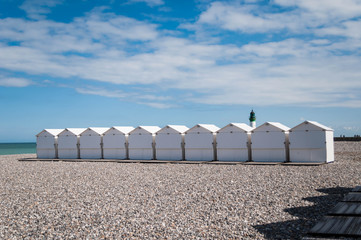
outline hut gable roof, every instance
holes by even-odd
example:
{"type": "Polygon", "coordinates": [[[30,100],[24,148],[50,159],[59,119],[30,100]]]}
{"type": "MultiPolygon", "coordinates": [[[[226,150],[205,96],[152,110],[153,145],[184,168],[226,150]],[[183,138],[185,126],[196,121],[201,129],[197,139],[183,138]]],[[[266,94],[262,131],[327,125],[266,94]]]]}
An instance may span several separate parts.
{"type": "Polygon", "coordinates": [[[305,121],[292,128],[291,129],[290,131],[325,131],[333,131],[333,129],[319,123],[315,121],[305,121]]]}
{"type": "Polygon", "coordinates": [[[217,131],[218,133],[221,132],[228,132],[227,128],[234,127],[238,129],[243,132],[249,133],[255,128],[253,128],[248,125],[244,123],[231,123],[229,124],[217,131]]]}
{"type": "Polygon", "coordinates": [[[146,132],[150,134],[154,134],[161,129],[160,127],[156,126],[138,126],[138,127],[131,131],[129,134],[133,134],[138,132],[140,133],[145,131],[146,132]]]}
{"type": "Polygon", "coordinates": [[[186,132],[186,131],[190,129],[186,126],[182,125],[168,125],[164,127],[157,132],[158,133],[165,133],[174,132],[182,134],[186,132]]]}
{"type": "Polygon", "coordinates": [[[46,132],[53,136],[57,136],[58,134],[64,130],[65,129],[45,129],[43,130],[35,136],[37,136],[37,137],[41,135],[46,132]]]}
{"type": "Polygon", "coordinates": [[[290,128],[278,122],[265,122],[265,123],[256,128],[252,130],[252,132],[265,131],[280,131],[287,132],[291,129],[290,128]]]}
{"type": "Polygon", "coordinates": [[[79,135],[81,135],[87,131],[92,131],[100,135],[103,135],[108,129],[109,131],[109,128],[103,127],[90,127],[88,128],[79,135]]]}
{"type": "Polygon", "coordinates": [[[112,127],[105,132],[104,134],[106,134],[110,131],[112,130],[116,130],[120,133],[125,135],[130,133],[130,132],[134,130],[134,127],[130,126],[114,126],[112,127]]]}
{"type": "Polygon", "coordinates": [[[213,133],[216,133],[220,128],[215,125],[211,124],[198,124],[186,131],[186,133],[197,132],[199,131],[199,128],[201,128],[206,131],[213,133]]]}
{"type": "Polygon", "coordinates": [[[87,129],[85,128],[68,128],[64,129],[61,133],[57,134],[60,135],[65,134],[69,132],[73,134],[74,135],[78,136],[79,135],[87,129]]]}

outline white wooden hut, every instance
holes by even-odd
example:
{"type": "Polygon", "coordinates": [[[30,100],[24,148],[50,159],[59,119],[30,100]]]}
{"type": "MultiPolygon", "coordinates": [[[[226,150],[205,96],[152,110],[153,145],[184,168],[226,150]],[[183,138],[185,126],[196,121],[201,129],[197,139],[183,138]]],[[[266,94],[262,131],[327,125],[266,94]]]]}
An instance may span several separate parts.
{"type": "Polygon", "coordinates": [[[86,130],[86,128],[67,128],[62,131],[62,132],[58,134],[58,155],[60,159],[76,159],[80,158],[79,141],[80,134],[86,130]]]}
{"type": "Polygon", "coordinates": [[[289,140],[290,162],[307,162],[311,163],[334,162],[334,148],[333,129],[332,129],[314,121],[305,121],[300,124],[294,127],[290,131],[289,136],[289,140]]]}
{"type": "Polygon", "coordinates": [[[155,140],[156,156],[157,160],[182,160],[185,158],[184,153],[184,134],[189,128],[183,125],[167,125],[161,129],[156,133],[155,140]]]}
{"type": "Polygon", "coordinates": [[[244,123],[231,123],[217,131],[217,138],[216,136],[217,144],[217,160],[222,161],[247,161],[251,160],[249,144],[251,140],[251,131],[254,129],[248,125],[244,123]]]}
{"type": "Polygon", "coordinates": [[[103,158],[102,138],[104,133],[110,128],[104,128],[90,127],[80,134],[79,143],[80,154],[80,158],[85,159],[99,159],[103,158]]]}
{"type": "Polygon", "coordinates": [[[288,136],[290,128],[280,123],[276,122],[267,122],[252,130],[251,138],[252,140],[251,148],[252,150],[252,160],[256,162],[284,162],[288,161],[288,136]]]}
{"type": "Polygon", "coordinates": [[[57,144],[57,135],[64,129],[45,129],[36,135],[37,139],[37,143],[36,147],[37,151],[37,158],[42,159],[53,159],[58,157],[57,144]]]}
{"type": "Polygon", "coordinates": [[[216,133],[220,128],[212,124],[198,124],[193,127],[185,132],[185,144],[184,142],[185,150],[185,160],[196,161],[208,161],[217,160],[216,145],[215,147],[216,137],[216,133]]]}
{"type": "Polygon", "coordinates": [[[128,126],[114,126],[109,129],[104,133],[103,140],[103,155],[104,159],[127,159],[128,157],[127,145],[128,143],[128,136],[131,131],[134,130],[134,127],[128,126]]]}
{"type": "Polygon", "coordinates": [[[155,133],[161,129],[160,127],[156,126],[139,126],[133,130],[129,133],[128,141],[129,159],[140,160],[149,160],[156,159],[155,144],[155,133]]]}

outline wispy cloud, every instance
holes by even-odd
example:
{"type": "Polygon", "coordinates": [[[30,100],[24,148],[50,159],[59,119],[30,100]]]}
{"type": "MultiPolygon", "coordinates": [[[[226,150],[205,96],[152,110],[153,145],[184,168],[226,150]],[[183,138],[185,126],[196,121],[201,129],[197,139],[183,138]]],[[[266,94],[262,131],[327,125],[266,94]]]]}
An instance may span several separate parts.
{"type": "Polygon", "coordinates": [[[139,102],[139,104],[142,104],[147,105],[154,108],[164,109],[177,107],[177,105],[164,103],[154,102],[139,102]]]}
{"type": "Polygon", "coordinates": [[[164,1],[162,0],[128,0],[128,3],[137,3],[141,2],[145,3],[149,6],[152,7],[157,6],[164,5],[164,1]]]}
{"type": "Polygon", "coordinates": [[[310,32],[317,33],[320,28],[332,28],[344,25],[343,21],[360,17],[361,9],[361,3],[357,0],[337,1],[320,0],[322,1],[314,1],[310,0],[302,1],[275,0],[269,4],[261,6],[260,5],[239,3],[239,1],[229,2],[216,1],[211,3],[209,8],[201,14],[195,26],[205,24],[215,28],[246,33],[276,33],[282,30],[286,30],[292,33],[301,33],[310,32]],[[281,11],[277,11],[276,8],[286,8],[281,11]]]}
{"type": "Polygon", "coordinates": [[[124,93],[120,91],[110,91],[105,89],[95,88],[76,88],[76,91],[82,94],[96,95],[101,96],[113,98],[118,98],[120,99],[128,97],[129,95],[124,93]]]}
{"type": "Polygon", "coordinates": [[[20,7],[20,8],[26,12],[28,17],[32,19],[44,19],[46,14],[50,13],[51,12],[51,8],[56,6],[57,5],[62,4],[63,0],[25,0],[20,7]]]}
{"type": "Polygon", "coordinates": [[[83,94],[101,96],[103,97],[114,98],[118,99],[122,101],[129,101],[150,106],[156,108],[166,108],[175,107],[176,105],[175,104],[167,103],[165,102],[171,100],[171,99],[172,98],[163,96],[147,94],[147,93],[126,92],[119,90],[109,90],[104,88],[94,87],[88,86],[90,87],[84,88],[76,88],[75,90],[79,93],[83,94]]]}
{"type": "Polygon", "coordinates": [[[5,87],[26,87],[31,85],[34,84],[31,80],[26,79],[22,78],[1,78],[0,76],[0,86],[5,87]]]}
{"type": "Polygon", "coordinates": [[[349,131],[357,132],[360,128],[359,127],[351,126],[347,126],[343,127],[344,130],[349,131]]]}

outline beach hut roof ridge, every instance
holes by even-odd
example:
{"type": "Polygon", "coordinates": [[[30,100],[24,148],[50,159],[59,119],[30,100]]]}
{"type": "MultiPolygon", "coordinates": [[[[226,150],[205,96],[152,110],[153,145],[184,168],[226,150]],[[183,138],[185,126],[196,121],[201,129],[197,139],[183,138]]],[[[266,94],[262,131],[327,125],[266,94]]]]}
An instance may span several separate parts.
{"type": "Polygon", "coordinates": [[[109,127],[90,127],[85,130],[91,130],[99,134],[100,135],[104,134],[104,133],[110,129],[109,127]]]}
{"type": "Polygon", "coordinates": [[[183,125],[168,125],[162,128],[157,132],[159,132],[166,128],[171,128],[176,131],[180,133],[184,133],[188,130],[190,129],[187,126],[183,125]]]}
{"type": "Polygon", "coordinates": [[[299,124],[292,128],[291,127],[291,131],[295,130],[296,129],[302,125],[305,124],[312,124],[314,126],[326,131],[334,131],[333,129],[326,126],[315,121],[311,121],[307,120],[299,124]]]}
{"type": "Polygon", "coordinates": [[[65,129],[45,129],[43,130],[35,136],[38,136],[45,131],[49,133],[54,136],[56,136],[65,129]]]}
{"type": "Polygon", "coordinates": [[[270,125],[275,127],[281,130],[286,132],[290,130],[290,128],[278,122],[265,122],[265,123],[253,129],[252,131],[256,131],[267,125],[270,125]]]}
{"type": "Polygon", "coordinates": [[[220,128],[215,125],[211,124],[198,124],[194,126],[185,132],[189,132],[193,130],[194,128],[201,127],[213,133],[217,132],[220,128]]]}
{"type": "Polygon", "coordinates": [[[128,134],[135,129],[134,127],[130,126],[114,126],[112,127],[105,132],[104,134],[113,129],[115,129],[124,134],[128,134]]]}
{"type": "Polygon", "coordinates": [[[242,130],[247,132],[251,132],[254,128],[253,128],[250,126],[244,123],[229,123],[229,124],[218,130],[218,132],[220,132],[230,126],[234,126],[242,130]]]}
{"type": "Polygon", "coordinates": [[[79,135],[87,129],[85,128],[65,128],[67,129],[63,129],[65,130],[61,132],[61,133],[65,131],[68,131],[74,134],[75,135],[79,135]]]}
{"type": "Polygon", "coordinates": [[[142,129],[152,134],[154,134],[160,130],[161,128],[157,126],[138,126],[138,127],[131,131],[130,133],[132,133],[132,132],[137,130],[138,129],[142,129]]]}

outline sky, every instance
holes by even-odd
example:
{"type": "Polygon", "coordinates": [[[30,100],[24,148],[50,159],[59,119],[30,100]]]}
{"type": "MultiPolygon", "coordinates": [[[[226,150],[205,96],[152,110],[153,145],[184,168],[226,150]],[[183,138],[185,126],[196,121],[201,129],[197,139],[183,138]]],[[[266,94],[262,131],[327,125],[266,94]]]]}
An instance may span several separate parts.
{"type": "Polygon", "coordinates": [[[227,1],[195,0],[19,0],[0,0],[0,142],[36,142],[35,135],[46,128],[97,127],[154,125],[163,127],[169,124],[185,125],[191,127],[199,123],[216,125],[222,127],[232,122],[248,123],[249,112],[254,108],[258,126],[267,121],[279,122],[291,128],[306,120],[316,121],[334,129],[336,136],[361,134],[361,0],[231,0],[227,1]]]}

